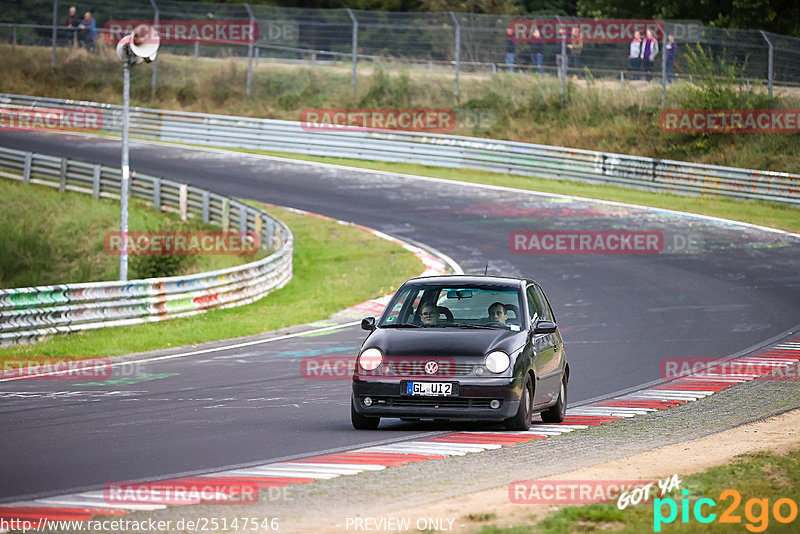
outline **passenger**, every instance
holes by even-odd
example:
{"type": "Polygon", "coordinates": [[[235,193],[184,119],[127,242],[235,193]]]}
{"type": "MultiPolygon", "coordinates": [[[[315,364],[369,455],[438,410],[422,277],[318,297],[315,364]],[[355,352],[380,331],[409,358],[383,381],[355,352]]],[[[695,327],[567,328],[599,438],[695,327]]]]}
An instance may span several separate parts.
{"type": "Polygon", "coordinates": [[[504,305],[499,302],[494,302],[488,309],[489,322],[497,322],[505,325],[507,320],[507,312],[504,305]]]}
{"type": "Polygon", "coordinates": [[[438,308],[435,304],[430,302],[425,302],[427,303],[422,304],[420,310],[420,316],[423,326],[434,326],[438,325],[439,313],[438,308]]]}

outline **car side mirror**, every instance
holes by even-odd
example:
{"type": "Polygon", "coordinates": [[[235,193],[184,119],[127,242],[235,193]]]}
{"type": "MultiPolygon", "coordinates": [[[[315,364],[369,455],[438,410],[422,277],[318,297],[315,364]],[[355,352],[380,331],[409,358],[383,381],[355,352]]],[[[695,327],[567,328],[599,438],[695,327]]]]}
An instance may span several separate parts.
{"type": "Polygon", "coordinates": [[[542,334],[548,334],[556,332],[557,327],[556,323],[552,321],[540,320],[535,325],[533,329],[533,335],[542,334]]]}
{"type": "Polygon", "coordinates": [[[362,330],[373,331],[376,329],[376,321],[374,317],[369,317],[362,319],[361,326],[362,330]]]}

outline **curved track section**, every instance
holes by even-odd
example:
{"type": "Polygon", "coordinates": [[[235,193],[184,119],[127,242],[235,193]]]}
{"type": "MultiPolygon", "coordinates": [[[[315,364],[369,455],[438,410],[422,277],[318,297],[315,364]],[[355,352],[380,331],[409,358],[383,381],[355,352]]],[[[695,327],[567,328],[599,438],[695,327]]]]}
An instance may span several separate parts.
{"type": "MultiPolygon", "coordinates": [[[[663,358],[724,357],[763,343],[797,325],[800,312],[800,239],[796,236],[674,213],[508,190],[222,152],[133,142],[131,156],[133,169],[198,185],[223,194],[263,200],[350,221],[435,247],[454,259],[468,272],[484,272],[536,278],[547,289],[565,336],[571,367],[570,396],[572,404],[658,380],[663,358]],[[529,253],[514,248],[516,232],[581,232],[587,235],[631,235],[638,231],[660,236],[660,252],[631,254],[529,253]]],[[[111,384],[55,383],[27,381],[0,384],[0,421],[5,429],[1,500],[90,488],[115,480],[135,480],[227,469],[420,436],[443,428],[388,420],[379,432],[355,432],[348,427],[348,380],[316,381],[301,377],[300,359],[315,355],[352,355],[364,337],[361,331],[351,327],[323,335],[282,339],[245,348],[228,349],[139,365],[141,380],[111,384]]],[[[110,164],[119,161],[118,140],[21,134],[0,134],[0,145],[110,164]]]]}

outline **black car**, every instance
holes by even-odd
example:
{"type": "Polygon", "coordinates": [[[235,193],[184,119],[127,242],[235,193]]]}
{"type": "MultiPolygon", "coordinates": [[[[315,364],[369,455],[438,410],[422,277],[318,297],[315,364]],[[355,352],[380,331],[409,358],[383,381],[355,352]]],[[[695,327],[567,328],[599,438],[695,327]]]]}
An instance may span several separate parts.
{"type": "Polygon", "coordinates": [[[541,287],[533,280],[467,275],[412,278],[400,287],[377,322],[374,317],[364,318],[362,328],[371,331],[359,352],[352,381],[351,420],[355,429],[376,429],[382,417],[409,419],[432,418],[438,420],[461,419],[503,421],[509,430],[528,430],[534,413],[539,411],[544,422],[559,423],[565,418],[569,370],[562,339],[551,307],[541,287]]]}

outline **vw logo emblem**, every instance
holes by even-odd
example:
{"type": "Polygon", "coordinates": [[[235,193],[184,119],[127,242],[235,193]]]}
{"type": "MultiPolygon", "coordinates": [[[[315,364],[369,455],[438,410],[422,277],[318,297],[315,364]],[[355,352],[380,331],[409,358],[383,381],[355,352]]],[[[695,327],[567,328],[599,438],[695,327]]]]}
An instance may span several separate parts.
{"type": "Polygon", "coordinates": [[[435,361],[429,361],[425,363],[425,372],[430,375],[437,373],[439,367],[437,362],[435,361]]]}

